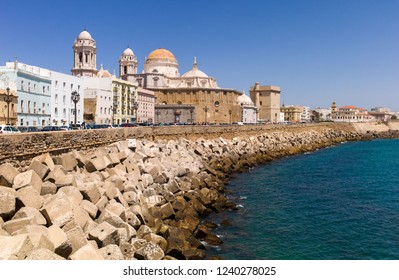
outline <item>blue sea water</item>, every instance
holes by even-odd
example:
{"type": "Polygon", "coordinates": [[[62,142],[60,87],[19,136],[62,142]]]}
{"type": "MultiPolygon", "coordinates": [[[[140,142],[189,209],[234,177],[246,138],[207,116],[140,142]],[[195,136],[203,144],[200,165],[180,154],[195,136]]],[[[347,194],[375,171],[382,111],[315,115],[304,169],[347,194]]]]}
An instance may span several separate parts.
{"type": "Polygon", "coordinates": [[[267,164],[253,168],[250,172],[239,174],[227,185],[228,197],[239,205],[238,211],[229,211],[211,215],[208,219],[220,224],[227,220],[229,225],[221,225],[213,231],[221,237],[224,243],[218,247],[212,247],[208,252],[209,256],[220,256],[224,259],[271,259],[308,260],[399,259],[399,140],[374,140],[376,141],[350,142],[305,154],[279,159],[267,164]]]}

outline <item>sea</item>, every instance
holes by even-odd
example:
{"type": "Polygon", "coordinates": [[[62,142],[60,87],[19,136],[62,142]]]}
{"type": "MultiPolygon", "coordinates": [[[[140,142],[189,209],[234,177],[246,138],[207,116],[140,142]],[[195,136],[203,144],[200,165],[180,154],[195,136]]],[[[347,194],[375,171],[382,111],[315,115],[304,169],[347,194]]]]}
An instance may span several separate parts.
{"type": "Polygon", "coordinates": [[[219,226],[213,230],[224,242],[221,246],[207,246],[207,257],[219,257],[226,260],[378,260],[399,259],[399,140],[393,139],[342,143],[338,145],[308,153],[278,159],[234,176],[227,186],[227,197],[238,205],[238,210],[221,212],[209,216],[205,219],[215,223],[219,226]]]}

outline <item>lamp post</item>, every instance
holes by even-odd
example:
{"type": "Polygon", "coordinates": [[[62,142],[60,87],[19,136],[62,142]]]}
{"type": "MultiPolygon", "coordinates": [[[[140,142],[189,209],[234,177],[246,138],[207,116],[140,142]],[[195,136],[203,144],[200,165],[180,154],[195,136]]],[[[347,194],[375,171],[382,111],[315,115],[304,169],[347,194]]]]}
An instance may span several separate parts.
{"type": "Polygon", "coordinates": [[[77,103],[79,102],[80,98],[80,96],[78,92],[77,91],[73,91],[71,94],[71,98],[74,103],[74,122],[75,130],[77,127],[77,103]]]}
{"type": "Polygon", "coordinates": [[[206,105],[203,109],[204,109],[205,113],[205,126],[207,123],[207,113],[209,109],[206,105]]]}
{"type": "Polygon", "coordinates": [[[189,109],[190,113],[190,121],[192,125],[193,123],[193,116],[194,108],[193,107],[189,109]]]}
{"type": "Polygon", "coordinates": [[[7,123],[5,124],[10,125],[10,110],[9,106],[12,100],[12,95],[10,95],[10,89],[8,86],[6,89],[7,94],[4,95],[4,99],[7,104],[7,123]]]}
{"type": "Polygon", "coordinates": [[[138,121],[137,111],[139,106],[139,105],[136,101],[133,103],[133,107],[132,107],[135,112],[135,120],[136,120],[135,122],[137,125],[138,121]]]}
{"type": "Polygon", "coordinates": [[[231,126],[232,122],[232,111],[230,108],[228,112],[229,114],[229,123],[231,126]]]}

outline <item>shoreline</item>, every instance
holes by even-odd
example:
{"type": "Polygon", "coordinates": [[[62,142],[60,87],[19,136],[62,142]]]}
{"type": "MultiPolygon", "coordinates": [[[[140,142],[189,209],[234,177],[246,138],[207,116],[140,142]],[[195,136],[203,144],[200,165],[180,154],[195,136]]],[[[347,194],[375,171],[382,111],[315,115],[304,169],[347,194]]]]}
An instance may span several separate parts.
{"type": "Polygon", "coordinates": [[[216,245],[224,241],[211,232],[212,225],[203,222],[205,217],[211,213],[237,208],[235,204],[228,201],[225,195],[227,181],[234,174],[281,157],[308,152],[334,145],[344,141],[356,141],[380,138],[397,138],[399,134],[395,131],[363,134],[356,132],[325,127],[314,129],[262,131],[257,134],[226,139],[219,137],[211,139],[199,138],[192,140],[181,138],[177,140],[136,140],[136,148],[128,147],[126,140],[96,149],[92,154],[75,151],[59,155],[42,154],[27,162],[17,162],[0,165],[0,192],[0,259],[149,259],[207,259],[205,247],[201,242],[216,245]]]}

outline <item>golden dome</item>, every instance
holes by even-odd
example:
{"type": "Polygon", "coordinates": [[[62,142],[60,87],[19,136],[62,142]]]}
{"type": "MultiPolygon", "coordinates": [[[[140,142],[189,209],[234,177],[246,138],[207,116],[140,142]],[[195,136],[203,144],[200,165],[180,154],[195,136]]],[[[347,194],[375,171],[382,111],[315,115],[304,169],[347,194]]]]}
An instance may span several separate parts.
{"type": "Polygon", "coordinates": [[[149,60],[166,60],[174,62],[178,62],[177,61],[175,57],[170,51],[162,48],[159,48],[151,52],[147,58],[147,62],[149,60]]]}

